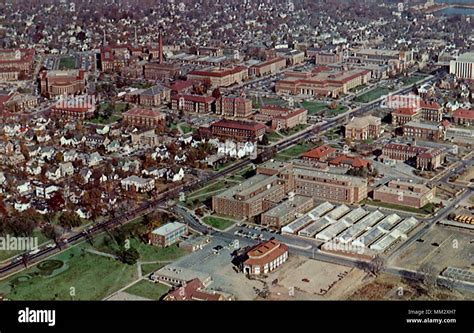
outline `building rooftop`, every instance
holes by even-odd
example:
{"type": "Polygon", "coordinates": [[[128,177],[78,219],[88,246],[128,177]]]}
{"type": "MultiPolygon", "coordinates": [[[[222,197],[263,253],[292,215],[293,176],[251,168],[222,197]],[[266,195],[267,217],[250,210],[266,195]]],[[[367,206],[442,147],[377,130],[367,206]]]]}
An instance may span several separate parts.
{"type": "Polygon", "coordinates": [[[463,62],[474,62],[474,52],[467,52],[469,53],[465,53],[459,56],[456,61],[463,62]]]}
{"type": "Polygon", "coordinates": [[[156,235],[158,235],[165,236],[182,228],[187,226],[185,224],[178,222],[171,222],[153,230],[152,233],[156,235]]]}
{"type": "Polygon", "coordinates": [[[293,198],[283,202],[263,214],[267,216],[278,217],[282,217],[293,212],[295,208],[304,204],[313,199],[307,196],[295,195],[293,198]]]}

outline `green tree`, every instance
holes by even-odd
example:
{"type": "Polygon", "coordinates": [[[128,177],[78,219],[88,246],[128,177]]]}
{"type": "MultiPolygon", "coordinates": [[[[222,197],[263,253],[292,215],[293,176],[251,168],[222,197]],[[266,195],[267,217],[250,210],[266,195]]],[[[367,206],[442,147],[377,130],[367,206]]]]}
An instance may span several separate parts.
{"type": "Polygon", "coordinates": [[[82,220],[80,218],[76,213],[67,211],[61,214],[59,221],[60,225],[64,227],[65,228],[74,228],[79,226],[82,224],[82,220]]]}

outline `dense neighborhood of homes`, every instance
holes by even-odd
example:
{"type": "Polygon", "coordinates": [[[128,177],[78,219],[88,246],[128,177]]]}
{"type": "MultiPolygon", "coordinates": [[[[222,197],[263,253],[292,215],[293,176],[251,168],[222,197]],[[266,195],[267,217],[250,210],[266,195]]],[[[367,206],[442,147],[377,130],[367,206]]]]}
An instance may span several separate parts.
{"type": "MultiPolygon", "coordinates": [[[[1,228],[25,234],[45,225],[55,225],[63,237],[86,222],[98,223],[119,217],[163,199],[159,208],[180,206],[187,213],[146,231],[148,245],[166,248],[178,243],[192,254],[213,241],[188,225],[190,217],[215,229],[222,229],[205,221],[219,220],[234,224],[246,222],[279,235],[292,234],[295,238],[326,243],[349,243],[367,248],[372,256],[385,254],[421,224],[418,218],[405,216],[410,212],[430,219],[462,192],[455,180],[458,166],[468,169],[474,138],[474,65],[473,36],[464,31],[459,39],[436,39],[424,28],[438,20],[427,7],[380,6],[381,18],[350,24],[342,18],[327,14],[328,20],[314,24],[314,35],[307,35],[300,15],[306,8],[295,9],[283,0],[266,12],[268,4],[252,5],[245,2],[250,15],[222,26],[208,18],[194,32],[166,17],[146,30],[143,21],[116,19],[124,33],[117,33],[118,26],[104,21],[88,31],[68,26],[69,38],[60,49],[45,35],[49,27],[38,28],[33,41],[19,43],[9,27],[2,34],[8,37],[0,50],[0,215],[5,218],[1,228]],[[269,21],[281,20],[283,25],[270,29],[265,21],[250,18],[259,9],[269,21]],[[401,36],[396,26],[406,21],[420,29],[401,36]],[[234,28],[240,41],[223,38],[234,28]],[[247,34],[252,29],[262,38],[260,43],[247,34]],[[210,37],[206,21],[220,36],[210,37]],[[28,216],[38,224],[21,223],[28,216]],[[369,235],[365,242],[355,236],[369,235]]],[[[260,235],[234,253],[237,270],[248,276],[268,275],[289,260],[290,246],[283,240],[260,235]]],[[[173,287],[164,299],[234,299],[236,290],[210,290],[210,275],[179,268],[162,267],[151,274],[151,280],[173,287]]],[[[185,2],[156,5],[173,11],[175,17],[189,15],[185,2]]],[[[238,229],[233,235],[245,237],[238,229]]],[[[53,7],[46,11],[64,10],[53,7]]]]}

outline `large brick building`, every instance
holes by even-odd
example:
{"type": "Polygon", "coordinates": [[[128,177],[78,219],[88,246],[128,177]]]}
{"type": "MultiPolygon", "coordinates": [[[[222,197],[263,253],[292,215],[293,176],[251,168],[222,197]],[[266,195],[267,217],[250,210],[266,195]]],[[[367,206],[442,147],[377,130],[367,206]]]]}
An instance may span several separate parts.
{"type": "Polygon", "coordinates": [[[241,118],[245,118],[249,117],[252,113],[252,102],[250,99],[240,96],[223,96],[216,100],[216,113],[221,115],[226,116],[241,118]]]}
{"type": "Polygon", "coordinates": [[[351,89],[369,82],[370,78],[370,71],[357,69],[341,70],[330,69],[326,67],[316,67],[313,71],[307,72],[286,72],[284,78],[276,83],[275,90],[277,94],[308,95],[312,96],[337,97],[348,92],[351,89]]]}
{"type": "Polygon", "coordinates": [[[474,110],[464,109],[457,109],[457,110],[453,112],[453,119],[455,124],[462,125],[470,126],[474,125],[474,110]]]}
{"type": "Polygon", "coordinates": [[[423,123],[418,121],[411,121],[404,124],[403,127],[403,135],[406,137],[421,139],[432,141],[435,141],[443,139],[444,135],[442,126],[427,123],[423,123]]]}
{"type": "Polygon", "coordinates": [[[220,194],[213,196],[212,201],[213,210],[220,215],[229,216],[237,218],[249,218],[260,214],[276,205],[284,198],[286,193],[284,181],[275,176],[271,176],[259,174],[227,190],[220,194]]]}
{"type": "Polygon", "coordinates": [[[269,123],[272,130],[290,129],[296,126],[300,125],[307,124],[307,110],[303,108],[291,110],[293,109],[284,108],[279,106],[270,105],[268,106],[262,106],[259,111],[255,116],[255,120],[262,122],[269,123]]]}
{"type": "Polygon", "coordinates": [[[291,222],[300,214],[306,213],[308,211],[314,206],[314,202],[313,198],[304,196],[296,195],[283,202],[269,210],[263,213],[261,217],[261,224],[273,227],[279,229],[283,226],[291,222]]]}
{"type": "Polygon", "coordinates": [[[88,118],[92,118],[96,109],[94,103],[90,102],[87,96],[74,98],[69,100],[59,101],[51,107],[50,112],[52,116],[62,117],[70,119],[78,119],[83,120],[88,118]]]}
{"type": "Polygon", "coordinates": [[[178,64],[152,62],[144,65],[144,78],[148,80],[154,80],[152,81],[158,80],[165,81],[171,78],[174,78],[179,75],[181,68],[178,64]]]}
{"type": "Polygon", "coordinates": [[[123,114],[123,119],[126,124],[135,126],[146,127],[159,127],[165,125],[165,115],[157,110],[151,108],[147,108],[135,107],[128,111],[123,114]]]}
{"type": "Polygon", "coordinates": [[[253,65],[249,68],[249,72],[251,76],[255,76],[259,77],[261,76],[274,74],[280,71],[286,67],[287,61],[285,58],[281,57],[278,57],[271,59],[264,62],[253,65]]]}
{"type": "Polygon", "coordinates": [[[234,84],[238,84],[248,79],[248,71],[247,67],[243,66],[238,66],[231,68],[211,68],[207,70],[197,70],[190,72],[187,76],[188,80],[193,80],[198,81],[205,82],[209,83],[211,87],[226,87],[230,86],[234,84]]]}
{"type": "Polygon", "coordinates": [[[356,117],[348,123],[345,127],[345,138],[353,140],[360,140],[375,139],[379,137],[381,133],[381,119],[377,117],[371,116],[370,115],[363,117],[356,117]]]}
{"type": "Polygon", "coordinates": [[[76,95],[85,93],[86,89],[86,75],[84,70],[48,71],[44,70],[39,73],[40,91],[41,95],[49,98],[52,97],[64,95],[76,95]]]}
{"type": "Polygon", "coordinates": [[[260,141],[265,133],[266,127],[260,123],[243,121],[239,121],[223,119],[219,121],[215,122],[210,125],[210,130],[212,135],[224,139],[234,139],[240,141],[260,141]]]}
{"type": "Polygon", "coordinates": [[[298,195],[310,197],[316,200],[324,200],[347,203],[355,203],[359,202],[367,197],[367,180],[361,178],[324,172],[312,167],[287,163],[269,161],[257,168],[257,175],[234,187],[212,198],[212,204],[213,210],[220,215],[230,216],[238,218],[246,218],[258,215],[274,207],[284,199],[286,193],[293,192],[298,195]]]}
{"type": "Polygon", "coordinates": [[[31,76],[33,67],[35,51],[32,49],[2,49],[0,52],[0,81],[14,81],[28,78],[31,76]]]}
{"type": "Polygon", "coordinates": [[[420,106],[421,112],[421,119],[428,121],[437,123],[441,121],[443,117],[442,106],[440,105],[436,102],[432,102],[422,101],[420,106]]]}
{"type": "Polygon", "coordinates": [[[124,98],[125,102],[134,103],[149,107],[156,107],[171,102],[171,89],[162,85],[156,85],[146,89],[138,89],[130,92],[125,95],[124,98]]]}
{"type": "Polygon", "coordinates": [[[396,126],[402,126],[409,122],[410,122],[416,119],[419,119],[419,114],[418,110],[410,107],[400,107],[395,110],[391,113],[392,117],[392,124],[396,126]]]}
{"type": "Polygon", "coordinates": [[[215,103],[215,98],[211,96],[192,95],[188,95],[172,95],[171,100],[172,109],[186,112],[199,113],[208,113],[212,112],[214,103],[215,103]]]}
{"type": "Polygon", "coordinates": [[[402,144],[389,143],[383,146],[381,159],[385,160],[389,159],[403,161],[415,166],[420,169],[431,170],[435,169],[441,166],[444,160],[444,150],[425,147],[402,144]]]}
{"type": "Polygon", "coordinates": [[[424,185],[400,181],[390,181],[390,182],[375,189],[374,192],[374,200],[377,200],[386,203],[416,208],[421,208],[433,201],[435,194],[435,188],[430,188],[424,185]]]}

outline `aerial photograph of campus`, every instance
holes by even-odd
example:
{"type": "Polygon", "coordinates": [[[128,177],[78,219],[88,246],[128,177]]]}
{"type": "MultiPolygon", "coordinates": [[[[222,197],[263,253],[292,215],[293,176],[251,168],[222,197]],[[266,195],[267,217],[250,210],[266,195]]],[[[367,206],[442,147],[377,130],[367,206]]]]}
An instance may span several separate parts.
{"type": "Polygon", "coordinates": [[[187,301],[443,301],[474,300],[474,0],[451,0],[0,0],[0,301],[187,301]]]}

